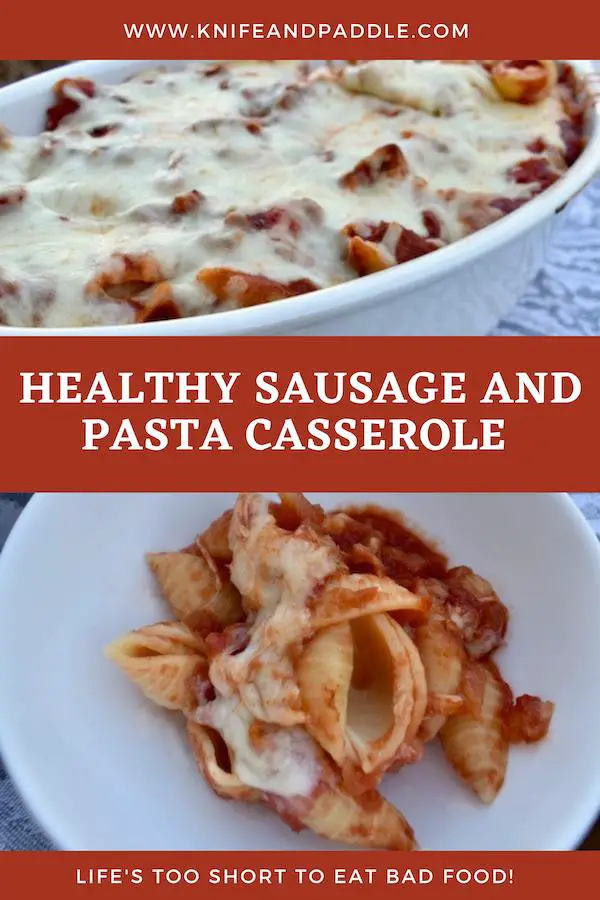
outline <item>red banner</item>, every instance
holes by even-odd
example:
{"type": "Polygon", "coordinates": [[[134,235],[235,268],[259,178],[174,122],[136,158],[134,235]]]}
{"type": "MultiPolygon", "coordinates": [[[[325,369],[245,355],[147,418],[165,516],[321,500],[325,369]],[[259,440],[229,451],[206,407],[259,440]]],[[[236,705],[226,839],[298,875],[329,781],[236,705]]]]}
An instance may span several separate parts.
{"type": "Polygon", "coordinates": [[[304,490],[501,491],[600,490],[600,470],[593,428],[600,402],[600,375],[594,338],[365,338],[141,338],[61,338],[4,338],[0,363],[0,414],[3,425],[3,462],[0,489],[16,491],[105,491],[304,490]]]}
{"type": "Polygon", "coordinates": [[[518,854],[432,853],[417,856],[393,853],[362,853],[351,858],[347,852],[317,853],[71,853],[6,853],[0,855],[0,882],[7,897],[25,900],[43,895],[72,900],[85,896],[132,896],[142,900],[147,898],[196,896],[213,897],[319,897],[369,898],[390,897],[390,891],[400,890],[405,895],[452,900],[464,897],[529,899],[539,894],[551,900],[575,893],[579,900],[596,897],[600,865],[600,853],[522,853],[518,854]]]}
{"type": "Polygon", "coordinates": [[[238,2],[226,2],[211,10],[187,1],[168,5],[133,0],[125,5],[114,0],[84,8],[74,0],[63,0],[59,15],[53,4],[35,3],[21,4],[7,1],[0,12],[0,31],[5,59],[64,57],[91,58],[264,58],[421,58],[529,57],[534,49],[541,56],[552,58],[592,58],[597,56],[600,13],[594,5],[583,6],[575,15],[565,8],[558,13],[535,4],[508,3],[499,10],[475,0],[457,0],[451,4],[437,0],[412,5],[380,4],[376,12],[367,12],[363,4],[303,4],[301,9],[284,10],[275,0],[259,0],[250,10],[238,2]]]}

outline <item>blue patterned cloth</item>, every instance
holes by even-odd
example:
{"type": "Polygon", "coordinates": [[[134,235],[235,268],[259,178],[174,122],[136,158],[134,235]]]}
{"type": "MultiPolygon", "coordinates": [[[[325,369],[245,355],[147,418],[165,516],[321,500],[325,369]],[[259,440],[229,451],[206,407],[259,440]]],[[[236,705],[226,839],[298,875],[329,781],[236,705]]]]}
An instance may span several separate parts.
{"type": "MultiPolygon", "coordinates": [[[[585,335],[600,336],[600,179],[592,185],[571,205],[559,228],[544,267],[510,316],[498,328],[495,333],[503,335],[585,335]]],[[[41,850],[52,849],[51,843],[29,814],[4,768],[0,758],[0,850],[41,850]]],[[[25,494],[0,494],[0,548],[30,496],[25,494]]],[[[572,496],[600,538],[600,494],[578,494],[572,496]]]]}
{"type": "Polygon", "coordinates": [[[496,334],[540,336],[571,335],[600,336],[600,179],[598,179],[571,204],[561,222],[544,266],[525,295],[509,316],[496,330],[496,334]]]}
{"type": "MultiPolygon", "coordinates": [[[[36,822],[29,814],[6,772],[0,756],[0,850],[42,850],[53,849],[51,844],[36,822]]],[[[29,498],[28,494],[2,494],[0,498],[0,547],[3,545],[19,514],[29,498]]]]}

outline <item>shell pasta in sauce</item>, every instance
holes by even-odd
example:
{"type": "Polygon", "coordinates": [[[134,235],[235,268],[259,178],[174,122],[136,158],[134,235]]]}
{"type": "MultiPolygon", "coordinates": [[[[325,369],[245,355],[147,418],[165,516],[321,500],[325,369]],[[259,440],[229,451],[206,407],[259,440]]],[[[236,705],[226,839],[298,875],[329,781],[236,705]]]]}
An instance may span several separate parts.
{"type": "Polygon", "coordinates": [[[314,67],[300,62],[264,61],[189,65],[181,70],[144,70],[120,85],[105,85],[80,77],[58,81],[42,134],[32,138],[0,132],[0,323],[8,326],[57,327],[123,324],[187,317],[273,302],[307,294],[416,259],[498,220],[553,184],[581,153],[586,96],[569,66],[549,60],[457,61],[376,60],[314,67]]]}
{"type": "Polygon", "coordinates": [[[332,841],[383,849],[412,850],[418,846],[413,830],[400,811],[379,792],[383,779],[421,760],[430,741],[439,740],[446,759],[459,778],[483,803],[492,803],[504,784],[511,743],[535,743],[546,737],[554,705],[530,694],[514,698],[494,659],[506,638],[509,613],[489,583],[466,566],[452,567],[436,548],[406,526],[400,515],[374,506],[325,511],[298,494],[282,494],[275,504],[256,494],[241,494],[234,505],[180,552],[150,553],[147,559],[162,595],[176,619],[141,628],[118,639],[106,649],[109,656],[151,701],[185,716],[191,750],[206,781],[219,797],[267,806],[296,832],[306,828],[332,841]]]}

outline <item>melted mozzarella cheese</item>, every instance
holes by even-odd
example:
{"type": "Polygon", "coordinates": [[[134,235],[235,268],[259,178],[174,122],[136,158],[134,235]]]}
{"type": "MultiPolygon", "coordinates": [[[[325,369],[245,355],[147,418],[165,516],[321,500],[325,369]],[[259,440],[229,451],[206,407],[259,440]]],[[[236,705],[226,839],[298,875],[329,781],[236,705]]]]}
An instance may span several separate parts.
{"type": "Polygon", "coordinates": [[[306,797],[310,796],[317,784],[320,776],[320,769],[315,745],[311,737],[301,728],[284,728],[271,730],[260,742],[260,748],[254,746],[250,736],[250,729],[254,720],[252,716],[237,700],[230,698],[219,698],[196,713],[197,720],[219,731],[230,752],[233,771],[244,784],[255,789],[285,797],[301,796],[306,797]]]}
{"type": "Polygon", "coordinates": [[[218,693],[224,696],[239,696],[255,718],[288,726],[302,723],[305,719],[290,649],[301,645],[312,631],[310,605],[316,589],[340,566],[339,554],[333,542],[325,538],[286,532],[279,528],[268,511],[264,498],[259,495],[246,495],[239,499],[234,511],[230,535],[233,557],[230,569],[232,581],[241,593],[246,611],[255,613],[248,644],[241,652],[231,655],[226,652],[215,657],[210,663],[210,679],[218,693]]]}
{"type": "Polygon", "coordinates": [[[191,66],[181,71],[147,71],[118,86],[98,86],[92,99],[75,89],[70,96],[82,105],[53,132],[34,137],[14,137],[1,152],[0,197],[21,186],[27,193],[21,206],[0,206],[0,320],[10,325],[75,326],[132,322],[136,313],[130,303],[107,296],[90,296],[85,287],[99,274],[110,269],[115,254],[151,255],[158,263],[183,315],[207,314],[216,308],[214,295],[195,278],[201,268],[224,266],[286,283],[305,278],[322,288],[357,277],[344,258],[341,228],[360,219],[394,221],[424,236],[423,211],[432,211],[441,221],[446,240],[457,240],[467,232],[460,213],[464,192],[512,198],[529,197],[532,186],[511,182],[506,173],[530,154],[526,146],[541,137],[547,146],[563,149],[558,123],[564,116],[557,94],[529,107],[499,101],[482,66],[396,60],[371,62],[346,69],[339,80],[322,71],[307,78],[293,62],[230,62],[212,75],[210,67],[191,66]],[[297,234],[277,228],[245,228],[224,222],[233,209],[244,213],[284,208],[309,198],[322,208],[322,221],[303,222],[297,234]],[[353,190],[342,187],[340,178],[376,149],[396,143],[408,163],[409,178],[384,178],[353,190]],[[193,191],[202,193],[199,209],[176,217],[169,210],[175,197],[193,191]],[[459,192],[455,200],[439,193],[449,190],[459,192]]]}

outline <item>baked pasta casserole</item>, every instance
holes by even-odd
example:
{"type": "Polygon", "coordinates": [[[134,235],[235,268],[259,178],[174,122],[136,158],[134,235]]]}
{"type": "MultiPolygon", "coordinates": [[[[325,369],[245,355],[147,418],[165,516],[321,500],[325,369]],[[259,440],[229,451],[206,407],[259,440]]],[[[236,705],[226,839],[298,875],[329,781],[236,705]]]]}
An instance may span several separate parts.
{"type": "Polygon", "coordinates": [[[379,790],[384,777],[421,761],[429,742],[438,741],[451,768],[483,803],[492,803],[503,787],[511,744],[538,742],[547,735],[554,705],[530,694],[515,698],[496,663],[494,654],[505,643],[509,614],[490,583],[465,566],[451,567],[439,550],[406,526],[400,514],[375,507],[340,509],[328,513],[299,494],[285,494],[274,504],[257,494],[241,494],[235,504],[182,551],[150,553],[147,561],[175,620],[156,623],[127,634],[107,648],[108,655],[150,700],[185,717],[191,750],[207,783],[220,797],[268,807],[295,831],[307,828],[335,842],[394,850],[416,850],[417,842],[410,824],[379,790]]]}
{"type": "Polygon", "coordinates": [[[65,78],[57,83],[42,134],[31,138],[0,132],[0,323],[11,326],[92,326],[164,320],[252,306],[302,295],[411,261],[490,224],[549,187],[575,161],[582,150],[586,95],[570,66],[549,60],[471,61],[372,60],[331,63],[319,68],[306,62],[264,61],[188,65],[184,70],[143,70],[120,85],[98,84],[86,78],[65,78]]]}

